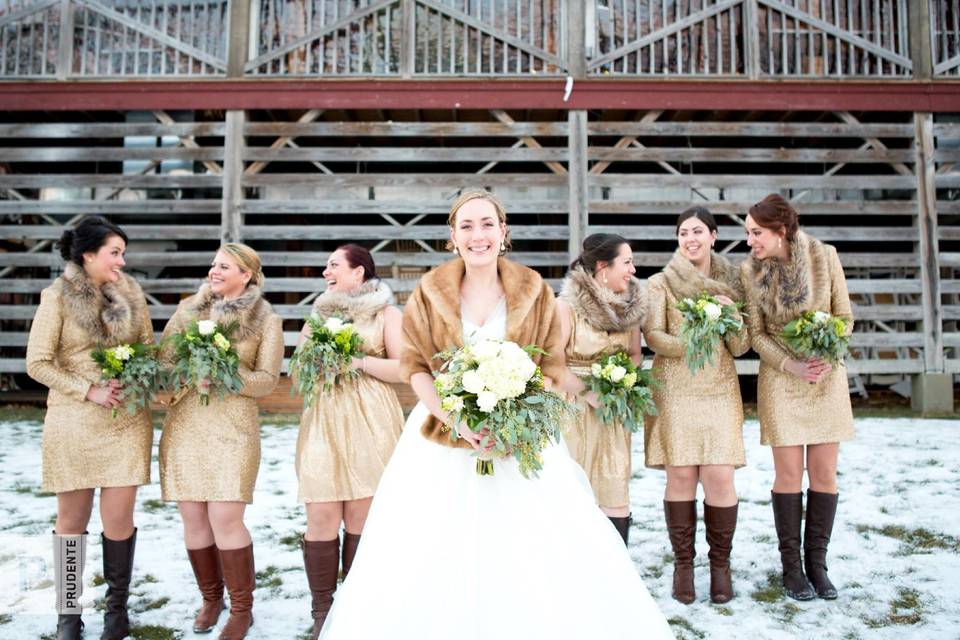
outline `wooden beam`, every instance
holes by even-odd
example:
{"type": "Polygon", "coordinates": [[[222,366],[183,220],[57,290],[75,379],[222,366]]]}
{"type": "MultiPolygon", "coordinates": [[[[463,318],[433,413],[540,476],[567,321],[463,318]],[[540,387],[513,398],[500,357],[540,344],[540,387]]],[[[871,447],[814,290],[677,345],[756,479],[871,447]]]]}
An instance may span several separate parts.
{"type": "Polygon", "coordinates": [[[243,78],[245,66],[249,56],[250,0],[232,0],[228,3],[229,9],[229,16],[228,51],[226,69],[226,73],[229,78],[243,78]]]}
{"type": "Polygon", "coordinates": [[[566,63],[568,75],[575,80],[585,79],[587,75],[586,46],[586,3],[582,0],[565,0],[567,19],[567,59],[566,63]]]}
{"type": "Polygon", "coordinates": [[[568,251],[572,261],[580,253],[582,243],[587,234],[588,220],[588,211],[589,177],[587,150],[588,141],[587,130],[587,111],[570,111],[568,115],[569,131],[568,139],[569,159],[569,209],[568,220],[569,230],[568,251]]]}
{"type": "Polygon", "coordinates": [[[231,110],[226,113],[226,125],[221,218],[221,242],[242,242],[244,216],[242,212],[244,167],[243,163],[244,145],[243,127],[245,118],[245,111],[231,110]]]}
{"type": "MultiPolygon", "coordinates": [[[[62,80],[69,78],[72,73],[72,67],[74,51],[74,8],[71,0],[61,0],[58,60],[57,61],[57,79],[62,80]]],[[[0,95],[2,95],[2,90],[0,90],[0,95]]]]}
{"type": "Polygon", "coordinates": [[[931,0],[914,0],[908,3],[909,45],[910,55],[913,62],[913,77],[918,80],[928,80],[932,78],[934,73],[931,24],[931,0]]]}
{"type": "Polygon", "coordinates": [[[937,179],[934,156],[933,117],[931,113],[917,113],[914,118],[916,127],[915,148],[916,152],[918,213],[917,222],[919,233],[918,251],[920,255],[922,293],[925,371],[929,373],[943,373],[944,366],[941,287],[939,269],[939,242],[936,196],[937,179]]]}
{"type": "Polygon", "coordinates": [[[416,69],[416,0],[401,0],[400,56],[399,61],[399,69],[401,77],[408,79],[413,77],[416,69]]]}

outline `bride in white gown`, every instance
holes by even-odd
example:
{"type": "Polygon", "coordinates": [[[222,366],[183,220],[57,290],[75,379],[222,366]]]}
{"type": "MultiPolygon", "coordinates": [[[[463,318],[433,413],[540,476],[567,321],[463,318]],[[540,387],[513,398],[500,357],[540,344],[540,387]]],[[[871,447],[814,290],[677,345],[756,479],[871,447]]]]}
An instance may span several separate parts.
{"type": "MultiPolygon", "coordinates": [[[[357,555],[320,636],[324,640],[408,639],[413,640],[569,640],[599,637],[609,640],[673,638],[669,625],[644,586],[616,530],[598,508],[585,476],[562,443],[545,449],[539,479],[523,479],[513,458],[496,460],[494,476],[478,476],[472,450],[462,444],[479,440],[464,427],[459,446],[449,446],[449,434],[437,429],[445,417],[433,388],[429,358],[441,349],[424,339],[423,327],[429,327],[432,341],[451,339],[459,346],[482,338],[509,339],[522,345],[535,342],[549,351],[556,333],[552,293],[535,272],[497,256],[509,241],[502,206],[489,193],[472,192],[461,197],[451,210],[452,243],[463,259],[448,262],[425,276],[408,303],[404,318],[405,341],[402,368],[421,400],[409,417],[373,500],[357,555]]],[[[546,376],[563,362],[540,361],[546,376]]]]}

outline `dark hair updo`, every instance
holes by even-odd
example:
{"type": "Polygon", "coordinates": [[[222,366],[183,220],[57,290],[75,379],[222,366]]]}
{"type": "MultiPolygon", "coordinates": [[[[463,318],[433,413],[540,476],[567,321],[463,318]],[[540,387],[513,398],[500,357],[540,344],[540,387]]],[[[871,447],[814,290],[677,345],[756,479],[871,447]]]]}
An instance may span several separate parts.
{"type": "Polygon", "coordinates": [[[622,244],[629,244],[625,238],[617,234],[597,233],[584,238],[581,254],[571,263],[570,268],[582,267],[591,274],[596,273],[598,262],[611,263],[618,257],[622,244]]]}
{"type": "Polygon", "coordinates": [[[85,253],[95,253],[104,246],[110,237],[115,236],[120,237],[126,245],[128,237],[120,227],[99,216],[89,216],[82,219],[74,228],[64,231],[57,245],[62,257],[65,261],[72,262],[79,266],[83,266],[85,253]]]}
{"type": "Polygon", "coordinates": [[[346,260],[350,268],[363,267],[364,271],[363,280],[364,282],[377,277],[375,264],[371,252],[367,249],[359,245],[350,243],[337,247],[337,250],[343,251],[346,260]]]}
{"type": "Polygon", "coordinates": [[[706,207],[700,206],[694,206],[687,209],[678,216],[676,223],[676,234],[678,234],[682,223],[691,218],[695,218],[704,223],[710,232],[715,232],[719,229],[713,215],[706,207]]]}
{"type": "Polygon", "coordinates": [[[797,212],[787,200],[778,194],[770,194],[750,208],[748,213],[757,225],[771,230],[777,233],[783,231],[788,242],[792,241],[799,229],[799,217],[797,212]]]}

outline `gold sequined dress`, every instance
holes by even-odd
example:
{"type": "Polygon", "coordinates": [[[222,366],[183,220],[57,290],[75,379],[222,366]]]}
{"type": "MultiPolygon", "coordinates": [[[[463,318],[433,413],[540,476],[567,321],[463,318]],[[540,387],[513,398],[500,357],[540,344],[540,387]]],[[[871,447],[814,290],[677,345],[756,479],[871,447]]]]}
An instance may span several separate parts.
{"type": "Polygon", "coordinates": [[[110,409],[85,399],[90,387],[101,383],[101,371],[90,355],[97,346],[110,347],[133,342],[153,343],[154,335],[143,293],[134,279],[123,273],[117,282],[95,287],[81,267],[69,262],[63,274],[41,293],[41,301],[30,329],[26,360],[27,372],[31,377],[49,388],[42,444],[42,490],[57,493],[89,488],[145,485],[150,482],[150,463],[153,431],[149,409],[131,415],[121,406],[115,420],[110,409]]]}
{"type": "Polygon", "coordinates": [[[284,349],[281,319],[262,296],[259,287],[249,286],[239,298],[226,301],[214,294],[206,283],[198,293],[182,301],[164,330],[164,338],[182,330],[194,319],[210,319],[225,325],[237,320],[239,327],[231,340],[238,353],[243,387],[239,395],[228,395],[221,399],[215,390],[210,394],[208,407],[201,404],[197,391],[193,389],[174,399],[165,419],[160,445],[160,466],[162,497],[168,501],[230,501],[251,503],[260,461],[260,423],[256,398],[269,394],[278,382],[284,349]]]}
{"type": "MultiPolygon", "coordinates": [[[[600,286],[582,268],[578,267],[570,271],[562,288],[560,298],[568,303],[571,311],[571,331],[565,351],[566,360],[571,373],[579,377],[589,376],[592,363],[618,352],[629,352],[632,332],[638,331],[643,312],[643,291],[641,282],[632,279],[626,292],[618,295],[600,286]]],[[[603,507],[615,508],[629,505],[629,483],[632,472],[631,446],[632,434],[618,423],[606,424],[598,419],[592,407],[581,401],[579,414],[563,434],[572,458],[585,470],[598,504],[603,507]]]]}
{"type": "MultiPolygon", "coordinates": [[[[307,502],[349,501],[373,496],[403,427],[402,409],[393,388],[389,384],[362,372],[359,377],[345,382],[327,392],[318,393],[312,404],[302,414],[296,452],[296,464],[300,501],[307,502]]],[[[326,293],[317,298],[313,312],[320,318],[334,316],[351,321],[363,340],[362,350],[367,356],[387,358],[384,343],[384,310],[393,298],[389,288],[378,280],[370,280],[353,293],[326,293]]]]}
{"type": "Polygon", "coordinates": [[[785,371],[783,366],[790,358],[803,359],[790,351],[779,334],[786,324],[806,311],[822,311],[847,319],[849,332],[853,330],[853,315],[843,271],[836,249],[800,231],[791,242],[791,259],[785,263],[773,258],[755,260],[752,256],[742,265],[741,274],[747,293],[747,310],[753,349],[760,355],[758,383],[758,412],[761,428],[761,444],[773,446],[790,446],[840,442],[854,439],[854,427],[846,369],[839,365],[814,385],[785,371]]]}
{"type": "Polygon", "coordinates": [[[711,277],[706,277],[678,252],[663,271],[648,279],[649,304],[644,333],[648,346],[654,351],[653,372],[662,385],[653,392],[658,415],[645,418],[645,463],[647,467],[662,469],[666,466],[720,465],[744,466],[745,458],[742,432],[743,409],[734,358],[750,349],[747,327],[738,334],[728,336],[714,354],[714,361],[695,374],[691,373],[684,359],[685,346],[679,337],[682,315],[676,308],[678,301],[686,297],[697,297],[704,289],[715,295],[725,295],[736,301],[742,299],[737,272],[722,256],[711,254],[711,277]]]}

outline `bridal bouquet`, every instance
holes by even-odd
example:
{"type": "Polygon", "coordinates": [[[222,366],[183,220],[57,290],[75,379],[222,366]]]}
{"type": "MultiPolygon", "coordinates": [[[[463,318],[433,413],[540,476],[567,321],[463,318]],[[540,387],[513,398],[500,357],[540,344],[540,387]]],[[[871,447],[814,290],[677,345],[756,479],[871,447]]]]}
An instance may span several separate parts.
{"type": "Polygon", "coordinates": [[[849,338],[847,333],[848,325],[844,319],[822,311],[807,311],[785,325],[781,334],[787,346],[798,354],[807,357],[816,357],[835,364],[841,364],[848,350],[849,338]]]}
{"type": "Polygon", "coordinates": [[[609,425],[618,422],[630,432],[637,432],[643,428],[643,414],[656,415],[656,409],[653,399],[652,390],[656,382],[650,373],[637,367],[626,353],[619,352],[602,359],[591,366],[591,375],[583,379],[588,388],[599,396],[599,406],[594,409],[599,420],[609,425]]]}
{"type": "Polygon", "coordinates": [[[724,337],[729,333],[739,332],[743,326],[743,321],[735,315],[742,307],[740,303],[733,305],[723,305],[713,296],[704,291],[695,299],[685,298],[678,302],[676,306],[683,316],[679,335],[685,346],[685,360],[692,374],[696,374],[700,370],[708,363],[712,364],[715,352],[724,337]]]}
{"type": "Polygon", "coordinates": [[[217,390],[221,398],[226,394],[237,394],[242,389],[243,383],[239,374],[239,358],[229,338],[236,328],[236,322],[224,327],[211,320],[194,320],[181,332],[171,335],[169,340],[172,347],[174,364],[168,375],[168,385],[175,394],[183,389],[193,387],[198,390],[201,403],[205,406],[209,405],[209,396],[212,388],[217,390]]]}
{"type": "MultiPolygon", "coordinates": [[[[115,379],[122,384],[121,398],[125,403],[128,414],[132,415],[149,404],[155,397],[157,390],[161,387],[162,377],[161,371],[157,358],[157,346],[151,344],[135,343],[131,344],[123,344],[110,348],[97,347],[90,355],[100,368],[104,381],[115,379]]],[[[114,419],[118,417],[118,408],[114,407],[111,414],[114,419]]]]}
{"type": "Polygon", "coordinates": [[[337,384],[357,377],[360,373],[349,368],[352,359],[363,355],[361,348],[364,340],[356,332],[352,324],[334,316],[329,317],[322,321],[312,315],[305,319],[311,330],[311,335],[297,347],[289,363],[289,372],[294,381],[291,393],[298,393],[303,396],[305,405],[309,407],[319,390],[328,391],[337,384]]]}
{"type": "MultiPolygon", "coordinates": [[[[441,407],[450,414],[451,425],[465,423],[474,433],[484,433],[480,446],[491,451],[479,454],[476,469],[479,475],[493,475],[493,458],[512,456],[517,460],[521,474],[526,478],[536,477],[543,464],[541,452],[551,440],[559,441],[560,427],[569,416],[571,408],[559,395],[544,389],[542,372],[531,357],[546,352],[533,345],[521,347],[510,341],[484,340],[455,351],[445,351],[435,356],[446,361],[436,374],[435,387],[441,399],[441,407]]],[[[453,427],[450,438],[456,439],[457,433],[453,427]]]]}

